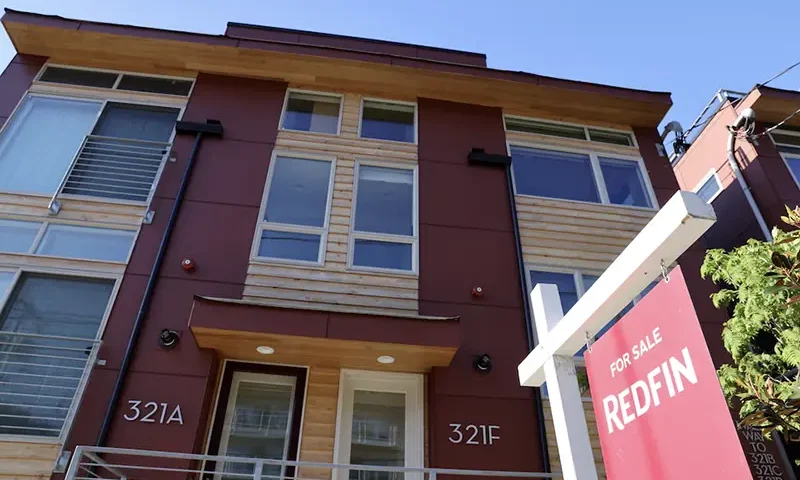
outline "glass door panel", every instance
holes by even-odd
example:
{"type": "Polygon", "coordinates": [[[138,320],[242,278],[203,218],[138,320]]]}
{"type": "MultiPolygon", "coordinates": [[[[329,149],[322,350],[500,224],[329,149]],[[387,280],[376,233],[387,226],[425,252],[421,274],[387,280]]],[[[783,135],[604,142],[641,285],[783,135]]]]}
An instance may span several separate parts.
{"type": "MultiPolygon", "coordinates": [[[[405,439],[406,397],[404,393],[355,390],[353,396],[353,414],[350,453],[350,463],[356,465],[389,466],[405,466],[405,439]]],[[[398,480],[402,478],[402,473],[351,470],[349,476],[350,480],[398,480]]]]}
{"type": "MultiPolygon", "coordinates": [[[[236,372],[233,376],[220,443],[219,454],[224,456],[286,460],[288,452],[293,416],[297,378],[292,376],[271,375],[243,372],[236,372]]],[[[228,462],[217,468],[222,478],[242,478],[253,473],[253,466],[243,463],[228,462]]],[[[283,476],[285,468],[275,465],[264,465],[263,478],[279,478],[283,476]]]]}

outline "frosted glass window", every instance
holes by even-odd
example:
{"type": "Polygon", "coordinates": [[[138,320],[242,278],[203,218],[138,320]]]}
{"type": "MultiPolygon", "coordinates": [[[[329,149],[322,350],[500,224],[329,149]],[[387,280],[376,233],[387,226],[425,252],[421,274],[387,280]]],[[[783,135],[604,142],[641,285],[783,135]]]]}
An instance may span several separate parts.
{"type": "Polygon", "coordinates": [[[27,253],[30,249],[42,224],[37,222],[10,220],[0,219],[0,252],[17,253],[27,253]]]}
{"type": "Polygon", "coordinates": [[[123,262],[127,260],[136,232],[124,230],[118,230],[50,224],[37,248],[36,253],[41,255],[123,262]]]}
{"type": "Polygon", "coordinates": [[[90,131],[97,117],[101,106],[100,102],[94,101],[36,96],[28,96],[11,119],[0,137],[0,191],[50,195],[54,193],[70,165],[84,138],[90,131]]]}

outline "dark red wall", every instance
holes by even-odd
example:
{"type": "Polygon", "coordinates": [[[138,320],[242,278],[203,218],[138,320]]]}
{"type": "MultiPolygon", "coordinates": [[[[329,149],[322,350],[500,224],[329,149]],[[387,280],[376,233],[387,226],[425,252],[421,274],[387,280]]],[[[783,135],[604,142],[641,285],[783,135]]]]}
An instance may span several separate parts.
{"type": "Polygon", "coordinates": [[[4,124],[46,61],[46,57],[17,54],[11,61],[0,76],[0,127],[4,124]]]}
{"type": "MultiPolygon", "coordinates": [[[[184,116],[185,120],[201,122],[211,119],[222,121],[224,137],[203,140],[166,255],[148,316],[145,321],[107,443],[111,446],[187,452],[202,448],[218,361],[212,351],[198,349],[186,325],[194,295],[240,298],[245,280],[249,254],[286,87],[284,83],[200,74],[184,116]],[[168,416],[177,404],[181,405],[185,425],[132,422],[122,420],[131,399],[168,403],[168,416]],[[181,340],[174,350],[166,351],[159,346],[158,334],[165,327],[181,332],[181,340]],[[188,273],[182,269],[181,263],[187,257],[196,263],[195,271],[188,273]]],[[[107,405],[146,285],[194,140],[193,136],[179,136],[175,143],[177,163],[167,163],[151,207],[156,212],[153,224],[143,226],[108,323],[100,356],[108,364],[95,369],[69,440],[70,445],[95,443],[102,417],[107,405]]]]}
{"type": "MultiPolygon", "coordinates": [[[[786,165],[769,136],[763,136],[758,139],[758,144],[754,145],[757,155],[755,159],[740,167],[767,224],[770,229],[776,226],[783,229],[789,228],[779,218],[785,214],[785,206],[796,207],[800,202],[800,191],[786,165]]],[[[763,131],[767,125],[758,124],[755,131],[763,131]]]]}
{"type": "Polygon", "coordinates": [[[532,390],[520,387],[516,374],[516,366],[527,354],[525,323],[516,259],[516,250],[504,167],[469,166],[467,156],[472,148],[484,148],[487,153],[506,154],[505,137],[500,109],[424,99],[419,99],[419,133],[420,313],[426,315],[461,316],[462,344],[450,367],[433,369],[429,383],[430,466],[456,468],[543,471],[532,390]],[[448,440],[452,433],[451,423],[499,426],[499,439],[491,445],[454,444],[448,440]],[[493,370],[487,374],[477,373],[472,367],[473,357],[484,352],[493,358],[493,370]],[[482,286],[486,295],[476,299],[471,292],[475,286],[482,286]]]}

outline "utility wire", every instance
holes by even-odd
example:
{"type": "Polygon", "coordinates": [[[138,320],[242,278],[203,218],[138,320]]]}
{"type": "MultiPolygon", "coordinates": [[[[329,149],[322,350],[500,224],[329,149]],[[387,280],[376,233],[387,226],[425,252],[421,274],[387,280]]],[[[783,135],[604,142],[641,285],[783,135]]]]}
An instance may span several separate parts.
{"type": "MultiPolygon", "coordinates": [[[[718,110],[702,122],[691,126],[684,134],[684,138],[688,137],[692,131],[706,124],[717,115],[716,114],[729,107],[732,107],[736,105],[756,89],[763,86],[767,86],[767,85],[790,71],[800,65],[800,60],[766,81],[762,83],[754,85],[745,95],[731,102],[718,110]]],[[[798,114],[800,113],[800,109],[781,122],[762,133],[756,136],[762,136],[781,125],[798,114]]]]}

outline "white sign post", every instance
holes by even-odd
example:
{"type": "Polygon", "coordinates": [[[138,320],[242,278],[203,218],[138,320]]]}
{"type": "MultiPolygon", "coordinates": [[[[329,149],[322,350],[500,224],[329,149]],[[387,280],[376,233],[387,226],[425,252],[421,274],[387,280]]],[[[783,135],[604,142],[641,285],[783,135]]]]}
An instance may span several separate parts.
{"type": "Polygon", "coordinates": [[[596,480],[597,477],[574,364],[572,357],[586,344],[586,338],[593,338],[604,327],[649,284],[661,275],[664,267],[670,265],[710,228],[716,220],[713,208],[695,193],[678,191],[659,211],[592,286],[564,316],[562,312],[557,287],[553,285],[538,285],[531,294],[531,299],[539,343],[518,367],[520,385],[540,387],[546,380],[563,477],[568,480],[596,480]]]}

